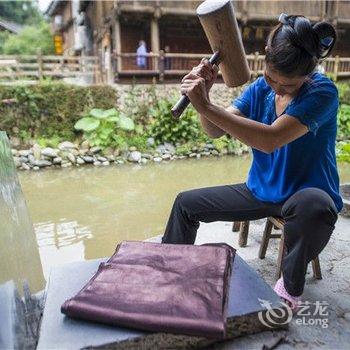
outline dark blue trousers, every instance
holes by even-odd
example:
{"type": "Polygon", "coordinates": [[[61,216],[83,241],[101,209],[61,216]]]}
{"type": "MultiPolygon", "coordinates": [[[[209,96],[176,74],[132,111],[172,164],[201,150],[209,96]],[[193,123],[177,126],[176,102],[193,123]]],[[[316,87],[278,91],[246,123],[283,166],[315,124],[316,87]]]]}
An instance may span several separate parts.
{"type": "Polygon", "coordinates": [[[245,221],[261,219],[270,216],[279,216],[285,219],[285,252],[282,262],[282,272],[286,289],[292,296],[300,296],[303,292],[308,263],[316,257],[324,248],[328,242],[333,231],[338,217],[338,213],[332,198],[323,190],[316,188],[307,188],[297,191],[285,201],[278,203],[266,202],[256,199],[244,183],[237,184],[202,188],[180,192],[175,199],[167,224],[165,232],[162,238],[162,243],[183,244],[194,244],[200,222],[227,221],[245,221]]]}

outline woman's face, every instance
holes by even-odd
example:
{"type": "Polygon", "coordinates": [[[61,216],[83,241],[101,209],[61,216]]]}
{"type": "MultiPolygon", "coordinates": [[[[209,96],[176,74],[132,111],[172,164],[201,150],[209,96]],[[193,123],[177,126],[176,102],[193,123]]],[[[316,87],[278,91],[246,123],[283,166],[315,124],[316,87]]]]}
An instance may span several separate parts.
{"type": "Polygon", "coordinates": [[[264,76],[266,81],[271,87],[275,92],[278,95],[282,96],[286,95],[295,96],[300,88],[303,84],[307,78],[307,76],[303,77],[287,77],[279,74],[279,72],[273,69],[267,64],[264,72],[264,76]]]}

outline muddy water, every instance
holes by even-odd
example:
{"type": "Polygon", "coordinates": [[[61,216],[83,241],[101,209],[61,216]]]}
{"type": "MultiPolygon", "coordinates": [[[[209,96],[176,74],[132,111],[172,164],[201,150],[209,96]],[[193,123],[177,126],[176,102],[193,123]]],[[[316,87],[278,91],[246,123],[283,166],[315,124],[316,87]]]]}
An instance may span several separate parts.
{"type": "MultiPolygon", "coordinates": [[[[34,172],[20,172],[20,180],[34,226],[44,275],[47,279],[50,267],[63,263],[112,255],[117,243],[123,240],[142,240],[163,233],[172,204],[177,193],[183,190],[201,187],[244,182],[248,172],[251,160],[249,156],[243,157],[228,157],[178,161],[159,164],[150,164],[145,166],[133,165],[112,166],[103,168],[90,167],[34,172]]],[[[339,164],[341,182],[350,182],[350,164],[339,164]]]]}

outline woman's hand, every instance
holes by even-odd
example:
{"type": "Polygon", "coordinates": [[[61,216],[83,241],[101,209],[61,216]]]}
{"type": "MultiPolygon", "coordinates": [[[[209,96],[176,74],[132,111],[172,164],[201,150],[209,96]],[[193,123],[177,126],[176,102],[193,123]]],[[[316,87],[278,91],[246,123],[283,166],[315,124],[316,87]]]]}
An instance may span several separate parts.
{"type": "Polygon", "coordinates": [[[217,78],[218,72],[219,69],[217,65],[212,65],[207,58],[203,58],[198,66],[193,67],[190,73],[184,76],[184,77],[181,82],[184,82],[184,80],[189,79],[193,79],[200,77],[204,78],[205,82],[206,90],[208,94],[210,90],[217,78]]]}
{"type": "Polygon", "coordinates": [[[192,69],[192,71],[183,78],[181,84],[181,93],[187,95],[195,109],[199,112],[209,104],[210,104],[209,97],[209,91],[217,78],[218,66],[212,66],[207,59],[202,59],[201,63],[197,66],[192,69]]]}

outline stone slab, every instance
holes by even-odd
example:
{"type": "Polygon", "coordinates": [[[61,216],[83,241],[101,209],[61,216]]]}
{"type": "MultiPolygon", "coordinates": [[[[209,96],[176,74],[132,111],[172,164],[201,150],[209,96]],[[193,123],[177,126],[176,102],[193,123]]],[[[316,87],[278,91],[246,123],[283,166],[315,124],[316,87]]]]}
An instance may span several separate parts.
{"type": "MultiPolygon", "coordinates": [[[[60,307],[65,300],[75,295],[87,282],[93,276],[101,262],[108,259],[97,259],[83,262],[79,262],[63,265],[52,270],[46,289],[46,300],[42,320],[38,345],[37,349],[63,349],[100,348],[129,349],[137,347],[144,349],[164,348],[168,347],[175,348],[181,348],[190,346],[193,348],[206,346],[216,341],[208,338],[166,333],[154,333],[130,329],[71,319],[60,313],[60,307]]],[[[262,324],[258,318],[257,313],[267,311],[259,302],[259,298],[269,301],[273,308],[280,308],[281,304],[278,296],[271,288],[237,253],[234,261],[230,286],[228,309],[227,339],[231,339],[244,334],[249,334],[261,331],[265,329],[271,329],[262,324]]],[[[278,328],[287,328],[283,324],[274,326],[278,328]]]]}

